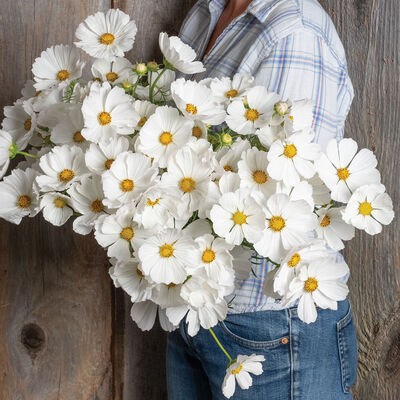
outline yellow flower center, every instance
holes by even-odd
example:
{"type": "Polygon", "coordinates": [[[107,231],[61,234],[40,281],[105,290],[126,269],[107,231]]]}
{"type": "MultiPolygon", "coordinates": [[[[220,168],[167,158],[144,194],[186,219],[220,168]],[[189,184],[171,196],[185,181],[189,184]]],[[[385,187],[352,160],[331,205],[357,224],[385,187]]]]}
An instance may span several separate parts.
{"type": "Polygon", "coordinates": [[[109,33],[103,33],[105,34],[101,35],[99,40],[101,44],[107,45],[111,45],[114,42],[115,38],[113,34],[109,33]]]}
{"type": "Polygon", "coordinates": [[[129,192],[133,190],[135,186],[134,183],[134,181],[130,179],[124,179],[124,180],[120,182],[120,187],[123,192],[129,192]]]}
{"type": "Polygon", "coordinates": [[[186,106],[186,110],[189,114],[196,115],[197,113],[197,107],[195,105],[191,104],[187,104],[186,106]]]}
{"type": "Polygon", "coordinates": [[[232,137],[229,133],[225,133],[222,137],[222,141],[223,143],[228,145],[232,143],[232,137]]]}
{"type": "Polygon", "coordinates": [[[65,169],[59,173],[58,176],[59,181],[64,182],[68,182],[74,178],[75,174],[72,170],[68,169],[65,169]]]}
{"type": "Polygon", "coordinates": [[[274,231],[276,232],[280,232],[286,225],[286,223],[284,219],[280,216],[273,216],[269,221],[269,228],[274,231]]]}
{"type": "Polygon", "coordinates": [[[225,171],[228,171],[233,172],[233,168],[229,165],[226,165],[223,167],[225,171]]]}
{"type": "Polygon", "coordinates": [[[106,74],[106,78],[109,82],[113,82],[119,78],[117,77],[119,77],[117,73],[113,72],[109,72],[106,74]]]}
{"type": "Polygon", "coordinates": [[[295,253],[290,259],[287,264],[288,264],[288,266],[292,268],[298,265],[301,260],[301,256],[297,253],[295,253]]]}
{"type": "Polygon", "coordinates": [[[202,258],[203,262],[208,263],[210,263],[215,260],[216,256],[215,252],[212,250],[207,248],[204,252],[203,251],[202,258]]]}
{"type": "Polygon", "coordinates": [[[77,131],[77,133],[76,131],[73,137],[73,141],[77,143],[81,143],[85,141],[85,138],[82,136],[81,131],[77,131]]]}
{"type": "Polygon", "coordinates": [[[159,136],[159,140],[162,145],[166,146],[170,144],[173,140],[173,136],[170,132],[166,131],[165,132],[161,132],[163,133],[159,136]]]}
{"type": "Polygon", "coordinates": [[[120,235],[121,238],[126,240],[129,241],[134,237],[134,232],[132,228],[130,227],[125,227],[121,230],[120,235]]]}
{"type": "Polygon", "coordinates": [[[60,70],[57,74],[57,79],[60,81],[64,81],[69,78],[70,74],[70,72],[69,71],[64,69],[65,70],[60,70]]]}
{"type": "Polygon", "coordinates": [[[111,158],[109,159],[107,159],[104,163],[104,167],[108,170],[110,169],[112,164],[115,160],[116,159],[111,158]]]}
{"type": "Polygon", "coordinates": [[[256,183],[259,184],[263,184],[267,182],[268,178],[267,174],[263,171],[259,170],[256,170],[253,174],[253,178],[256,183]]]}
{"type": "Polygon", "coordinates": [[[40,95],[42,91],[40,90],[36,92],[34,96],[35,97],[39,96],[40,95]]]}
{"type": "Polygon", "coordinates": [[[200,127],[196,126],[195,125],[192,129],[192,136],[196,137],[197,139],[201,138],[202,134],[202,131],[200,127]]]}
{"type": "Polygon", "coordinates": [[[318,283],[317,279],[311,277],[307,279],[304,284],[304,290],[310,293],[314,291],[318,288],[318,283]]]}
{"type": "Polygon", "coordinates": [[[236,211],[234,215],[233,213],[232,220],[233,220],[235,224],[240,225],[245,224],[247,221],[247,215],[239,211],[236,211]]]}
{"type": "Polygon", "coordinates": [[[141,270],[138,268],[136,268],[136,273],[139,278],[143,279],[145,277],[141,270]]]}
{"type": "Polygon", "coordinates": [[[27,118],[24,123],[24,128],[26,131],[30,131],[32,125],[31,118],[27,118]]]}
{"type": "Polygon", "coordinates": [[[349,178],[350,174],[350,173],[347,168],[341,168],[337,169],[337,175],[340,181],[341,180],[347,180],[349,178]]]}
{"type": "Polygon", "coordinates": [[[372,205],[368,202],[364,202],[359,205],[359,213],[365,216],[371,215],[373,209],[372,205]]]}
{"type": "Polygon", "coordinates": [[[26,195],[22,195],[18,198],[18,202],[17,203],[19,208],[23,209],[28,208],[31,204],[31,200],[30,196],[26,195]]]}
{"type": "Polygon", "coordinates": [[[320,223],[321,228],[322,227],[326,227],[330,225],[331,221],[329,216],[327,215],[325,215],[320,223]]]}
{"type": "Polygon", "coordinates": [[[147,117],[143,116],[144,117],[141,117],[138,123],[139,128],[140,127],[143,127],[144,125],[147,121],[147,117]]]}
{"type": "Polygon", "coordinates": [[[154,206],[158,204],[160,199],[161,198],[157,198],[155,201],[153,201],[149,198],[147,198],[147,202],[146,205],[149,206],[153,207],[154,206]]]}
{"type": "Polygon", "coordinates": [[[245,118],[248,120],[253,122],[259,118],[259,112],[255,109],[248,109],[245,114],[245,118]]]}
{"type": "Polygon", "coordinates": [[[231,373],[234,375],[236,375],[240,373],[243,367],[241,364],[237,367],[238,368],[232,370],[231,373]]]}
{"type": "Polygon", "coordinates": [[[288,117],[293,123],[294,119],[292,115],[289,115],[288,117]]]}
{"type": "Polygon", "coordinates": [[[238,91],[236,89],[232,89],[228,91],[225,94],[226,97],[229,98],[233,98],[237,96],[238,95],[238,91]]]}
{"type": "Polygon", "coordinates": [[[171,282],[172,283],[170,283],[167,285],[168,289],[173,288],[177,286],[176,284],[171,282]]]}
{"type": "Polygon", "coordinates": [[[104,126],[110,124],[112,119],[110,114],[108,112],[104,111],[102,111],[102,112],[98,114],[98,120],[100,124],[100,125],[104,126]]]}
{"type": "Polygon", "coordinates": [[[173,256],[174,252],[174,248],[172,245],[168,244],[165,244],[161,246],[160,245],[159,252],[162,258],[168,258],[172,256],[173,256]]]}
{"type": "Polygon", "coordinates": [[[189,177],[182,178],[179,184],[181,190],[185,193],[191,193],[195,188],[195,182],[193,178],[189,177]]]}
{"type": "Polygon", "coordinates": [[[104,206],[101,199],[97,199],[93,201],[90,206],[91,211],[95,213],[99,213],[103,211],[104,210],[104,206]]]}
{"type": "Polygon", "coordinates": [[[292,158],[297,155],[297,149],[294,144],[289,144],[284,147],[284,151],[283,153],[286,157],[291,159],[292,158]]]}
{"type": "Polygon", "coordinates": [[[64,208],[66,205],[66,200],[64,198],[58,197],[54,199],[54,205],[58,208],[64,208]]]}

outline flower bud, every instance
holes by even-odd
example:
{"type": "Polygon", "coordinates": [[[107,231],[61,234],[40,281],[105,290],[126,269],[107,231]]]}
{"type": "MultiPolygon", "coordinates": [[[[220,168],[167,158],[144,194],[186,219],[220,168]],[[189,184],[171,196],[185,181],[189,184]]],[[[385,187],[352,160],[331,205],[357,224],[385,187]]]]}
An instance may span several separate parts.
{"type": "Polygon", "coordinates": [[[158,69],[158,63],[155,61],[151,61],[147,63],[147,68],[151,71],[156,72],[158,69]]]}
{"type": "Polygon", "coordinates": [[[137,63],[136,66],[136,72],[139,74],[146,74],[147,72],[147,67],[145,63],[137,63]]]}
{"type": "Polygon", "coordinates": [[[274,107],[276,112],[281,116],[285,115],[288,111],[289,107],[287,103],[287,102],[280,101],[276,103],[274,107]]]}

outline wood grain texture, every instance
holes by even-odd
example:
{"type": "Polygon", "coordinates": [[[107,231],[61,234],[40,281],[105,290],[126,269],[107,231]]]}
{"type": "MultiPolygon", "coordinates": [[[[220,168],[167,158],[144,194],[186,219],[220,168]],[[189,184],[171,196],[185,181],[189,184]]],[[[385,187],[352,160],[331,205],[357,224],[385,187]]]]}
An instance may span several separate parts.
{"type": "MultiPolygon", "coordinates": [[[[39,218],[25,219],[19,227],[0,221],[0,400],[110,399],[117,390],[113,385],[112,318],[111,296],[112,290],[107,271],[107,262],[104,252],[92,239],[73,234],[71,222],[61,228],[53,227],[39,218]]],[[[0,27],[0,80],[2,87],[0,94],[0,105],[12,104],[20,95],[20,91],[26,79],[31,78],[30,69],[35,57],[52,44],[71,43],[77,24],[89,14],[108,7],[108,1],[98,0],[83,1],[71,0],[65,2],[8,0],[1,1],[0,27]]]]}
{"type": "Polygon", "coordinates": [[[399,133],[400,119],[400,70],[399,57],[400,31],[399,27],[400,7],[398,0],[320,0],[322,4],[333,19],[346,51],[349,71],[355,90],[355,96],[346,125],[346,136],[354,138],[361,147],[367,147],[375,151],[382,180],[393,199],[395,210],[397,217],[389,227],[384,227],[383,233],[375,237],[358,232],[355,239],[347,246],[345,256],[351,270],[350,293],[357,329],[359,344],[359,367],[357,383],[353,392],[356,400],[398,400],[400,396],[400,227],[399,219],[400,211],[399,167],[400,137],[399,133]]]}

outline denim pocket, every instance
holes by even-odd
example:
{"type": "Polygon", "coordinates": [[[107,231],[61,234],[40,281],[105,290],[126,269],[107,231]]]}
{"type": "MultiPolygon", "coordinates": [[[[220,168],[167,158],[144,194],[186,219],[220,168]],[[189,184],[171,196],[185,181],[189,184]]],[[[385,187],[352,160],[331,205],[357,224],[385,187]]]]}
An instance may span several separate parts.
{"type": "Polygon", "coordinates": [[[270,310],[247,313],[235,314],[229,314],[226,320],[219,323],[220,328],[230,339],[242,346],[253,349],[271,349],[288,343],[289,333],[288,325],[279,314],[284,314],[280,311],[268,311],[270,310]],[[271,320],[271,314],[273,319],[278,319],[274,321],[271,320]]]}
{"type": "Polygon", "coordinates": [[[358,357],[357,342],[351,307],[349,303],[349,309],[346,315],[342,319],[337,322],[337,334],[339,354],[342,382],[342,386],[344,393],[350,393],[351,386],[355,383],[356,377],[358,357]]]}

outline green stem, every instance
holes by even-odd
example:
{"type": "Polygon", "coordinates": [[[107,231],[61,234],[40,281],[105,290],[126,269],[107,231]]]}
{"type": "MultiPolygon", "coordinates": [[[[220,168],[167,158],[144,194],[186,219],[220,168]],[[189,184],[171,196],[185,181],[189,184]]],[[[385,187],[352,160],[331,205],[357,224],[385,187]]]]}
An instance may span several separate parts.
{"type": "Polygon", "coordinates": [[[149,98],[151,103],[152,101],[153,103],[153,93],[156,86],[156,85],[161,77],[168,68],[165,65],[163,69],[161,72],[160,72],[155,80],[151,86],[150,84],[149,98]]]}
{"type": "Polygon", "coordinates": [[[230,363],[234,362],[228,353],[222,345],[211,328],[209,328],[209,330],[214,339],[218,345],[227,357],[229,359],[230,363]]]}
{"type": "Polygon", "coordinates": [[[22,155],[36,159],[38,159],[41,157],[32,154],[26,153],[28,152],[18,151],[17,155],[18,154],[22,155]]]}
{"type": "Polygon", "coordinates": [[[139,76],[138,75],[137,80],[132,90],[132,97],[134,97],[136,93],[137,88],[141,77],[139,76]]]}

